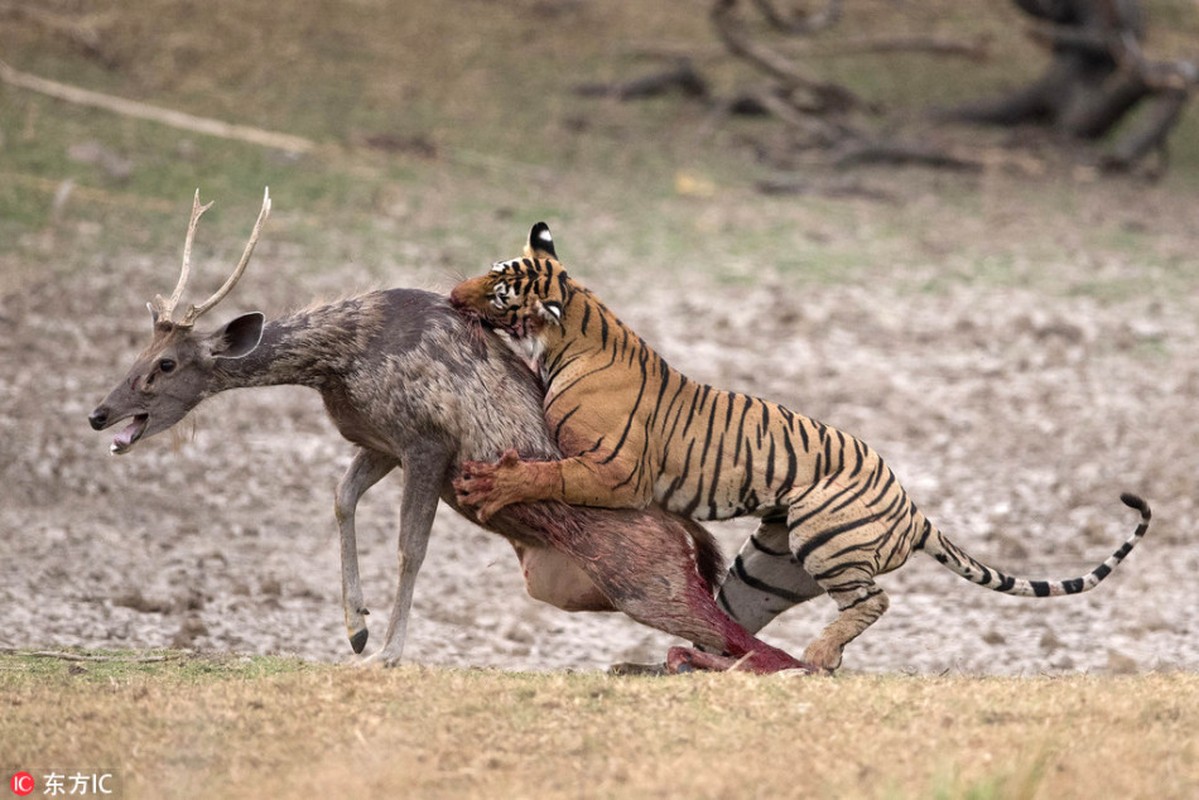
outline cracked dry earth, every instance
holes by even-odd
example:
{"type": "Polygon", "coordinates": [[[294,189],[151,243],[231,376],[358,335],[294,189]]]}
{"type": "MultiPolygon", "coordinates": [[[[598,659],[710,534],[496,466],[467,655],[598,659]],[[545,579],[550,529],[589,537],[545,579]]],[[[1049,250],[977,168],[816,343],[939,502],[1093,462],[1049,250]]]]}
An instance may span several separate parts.
{"type": "MultiPolygon", "coordinates": [[[[808,286],[800,293],[770,279],[752,286],[694,278],[684,293],[592,280],[593,286],[678,368],[701,380],[770,398],[863,437],[886,457],[925,513],[979,558],[1017,574],[1034,577],[1075,577],[1106,557],[1133,529],[1137,516],[1118,502],[1120,491],[1140,492],[1154,505],[1154,525],[1141,545],[1105,584],[1085,596],[1040,601],[1010,598],[972,586],[921,555],[881,581],[892,597],[891,610],[846,651],[845,670],[1019,674],[1199,669],[1195,481],[1199,459],[1199,321],[1189,298],[1101,298],[1084,293],[1048,298],[1018,286],[950,285],[935,291],[912,291],[914,284],[808,286]],[[716,308],[700,305],[718,293],[716,308]]],[[[327,422],[316,393],[292,387],[236,392],[207,401],[183,437],[157,436],[120,459],[107,455],[110,436],[89,431],[85,415],[120,376],[149,333],[141,302],[173,277],[143,259],[106,262],[88,273],[25,288],[0,300],[0,565],[0,647],[183,647],[244,653],[292,653],[319,661],[350,659],[342,625],[332,491],[351,451],[327,422]]],[[[675,640],[617,615],[568,614],[528,599],[509,545],[441,509],[418,585],[405,658],[418,663],[531,670],[604,668],[613,662],[658,660],[675,640]]],[[[364,497],[358,521],[364,584],[377,645],[392,591],[399,479],[393,475],[364,497]]],[[[279,256],[266,247],[219,319],[249,308],[250,299],[268,297],[267,311],[338,291],[338,274],[289,285],[279,256]]],[[[824,597],[785,614],[764,631],[764,638],[795,653],[832,617],[833,605],[824,597]]],[[[736,551],[753,522],[712,525],[729,555],[736,551]]],[[[395,269],[394,284],[449,287],[450,279],[395,269]]],[[[1131,265],[1114,258],[1095,267],[1116,278],[1131,265]]]]}

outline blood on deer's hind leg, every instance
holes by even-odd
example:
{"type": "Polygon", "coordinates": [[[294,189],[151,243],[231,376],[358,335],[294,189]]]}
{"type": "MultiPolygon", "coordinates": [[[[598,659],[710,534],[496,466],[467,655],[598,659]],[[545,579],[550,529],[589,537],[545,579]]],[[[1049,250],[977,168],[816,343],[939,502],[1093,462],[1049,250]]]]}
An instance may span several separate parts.
{"type": "Polygon", "coordinates": [[[738,667],[738,660],[727,656],[708,653],[693,648],[681,647],[673,647],[668,650],[666,661],[666,674],[679,674],[696,671],[727,671],[738,667]]]}
{"type": "Polygon", "coordinates": [[[810,674],[820,671],[806,663],[797,661],[788,656],[781,660],[769,652],[760,654],[755,652],[750,652],[738,658],[726,655],[718,655],[691,648],[673,647],[668,651],[666,662],[666,673],[677,674],[699,670],[708,671],[743,671],[761,674],[767,674],[786,671],[810,674]]]}

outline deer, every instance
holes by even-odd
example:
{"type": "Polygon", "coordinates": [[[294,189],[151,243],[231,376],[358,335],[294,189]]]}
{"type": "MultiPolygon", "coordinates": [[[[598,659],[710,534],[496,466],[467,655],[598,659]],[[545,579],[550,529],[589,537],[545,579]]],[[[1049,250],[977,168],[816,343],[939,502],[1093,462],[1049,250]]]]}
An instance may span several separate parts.
{"type": "Polygon", "coordinates": [[[359,570],[354,511],[365,492],[399,467],[403,475],[397,547],[398,578],[382,646],[359,661],[393,667],[401,661],[416,579],[425,556],[438,501],[508,541],[515,551],[529,596],[567,611],[616,611],[695,645],[670,647],[665,660],[665,672],[736,669],[760,673],[809,669],[794,657],[757,639],[719,608],[714,599],[724,560],[712,535],[697,523],[655,507],[640,510],[613,510],[544,502],[511,505],[482,524],[473,510],[460,506],[452,484],[463,461],[492,460],[511,448],[525,458],[551,460],[562,457],[544,425],[540,381],[497,336],[457,314],[442,295],[403,287],[373,291],[268,319],[262,311],[247,312],[212,330],[200,331],[195,324],[231,292],[247,268],[272,206],[269,189],[238,264],[217,291],[203,302],[178,311],[189,277],[193,242],[200,217],[213,203],[201,204],[197,188],[184,242],[181,274],[169,298],[157,294],[149,304],[153,336],[119,382],[87,418],[96,432],[124,423],[111,440],[110,453],[124,456],[143,440],[172,428],[207,397],[236,389],[288,384],[316,389],[337,431],[355,448],[348,467],[335,488],[333,510],[339,534],[343,615],[352,652],[362,655],[369,636],[359,570]]]}

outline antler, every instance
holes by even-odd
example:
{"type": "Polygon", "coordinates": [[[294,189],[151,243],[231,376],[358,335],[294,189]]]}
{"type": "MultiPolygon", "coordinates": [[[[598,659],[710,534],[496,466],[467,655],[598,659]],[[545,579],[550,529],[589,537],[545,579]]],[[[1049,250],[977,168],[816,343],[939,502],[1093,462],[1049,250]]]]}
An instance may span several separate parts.
{"type": "Polygon", "coordinates": [[[269,215],[271,208],[271,201],[269,195],[269,186],[264,189],[263,203],[260,212],[238,265],[222,286],[207,300],[198,306],[189,306],[182,321],[177,324],[190,327],[201,316],[222,300],[234,287],[247,267],[264,224],[269,215]]]}
{"type": "Polygon", "coordinates": [[[199,191],[197,187],[193,200],[193,206],[184,243],[181,275],[168,301],[160,295],[156,295],[150,306],[156,320],[171,321],[171,316],[181,297],[189,276],[190,268],[191,251],[199,217],[212,205],[212,201],[202,206],[199,199],[199,191]]]}
{"type": "Polygon", "coordinates": [[[209,299],[199,305],[189,305],[182,318],[176,321],[171,319],[189,278],[191,250],[198,221],[201,216],[213,203],[201,205],[199,199],[199,189],[195,193],[192,210],[184,245],[182,266],[180,278],[169,300],[157,294],[150,306],[157,322],[170,322],[179,327],[192,327],[197,319],[221,301],[234,287],[247,267],[264,224],[272,208],[268,186],[264,191],[262,207],[239,263],[227,280],[209,299]]]}

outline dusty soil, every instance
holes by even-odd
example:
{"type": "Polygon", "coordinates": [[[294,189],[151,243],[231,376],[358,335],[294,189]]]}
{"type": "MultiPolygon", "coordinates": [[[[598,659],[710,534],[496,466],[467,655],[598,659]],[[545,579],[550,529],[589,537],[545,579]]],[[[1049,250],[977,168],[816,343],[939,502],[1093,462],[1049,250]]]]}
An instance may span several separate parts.
{"type": "MultiPolygon", "coordinates": [[[[1117,501],[1121,490],[1141,493],[1154,504],[1155,524],[1143,544],[1107,583],[1085,596],[1041,601],[1009,598],[971,586],[921,555],[883,582],[893,598],[891,611],[846,652],[847,670],[1003,673],[1199,669],[1195,479],[1199,465],[1199,329],[1191,280],[1151,287],[1144,283],[1184,265],[1199,239],[1180,213],[1155,241],[1165,272],[1148,272],[1141,254],[1117,247],[1047,264],[1017,255],[1002,280],[944,280],[976,268],[979,249],[955,256],[955,237],[971,237],[1001,251],[1022,234],[979,225],[929,244],[889,280],[800,283],[771,269],[769,252],[751,264],[762,271],[755,281],[715,279],[696,269],[683,281],[590,280],[628,322],[692,377],[766,396],[862,436],[884,454],[926,513],[977,556],[1020,575],[1074,577],[1104,558],[1131,532],[1136,516],[1117,501]],[[1045,273],[1070,290],[1043,292],[1045,273]],[[1096,285],[1150,289],[1124,292],[1087,288],[1096,285]]],[[[119,459],[107,455],[109,436],[91,433],[85,419],[149,335],[141,303],[174,280],[173,268],[133,255],[101,259],[86,274],[25,285],[0,301],[0,646],[182,647],[348,660],[341,618],[332,489],[349,455],[311,391],[286,388],[231,393],[208,401],[183,437],[159,436],[119,459]]],[[[674,641],[617,615],[568,614],[528,599],[507,543],[442,510],[418,587],[405,658],[418,663],[531,669],[601,669],[616,660],[657,660],[674,641]]],[[[393,476],[364,498],[359,525],[366,594],[378,638],[392,589],[399,478],[393,476]]],[[[251,274],[217,317],[246,309],[257,298],[269,312],[333,292],[356,278],[353,264],[289,283],[285,254],[264,243],[251,274]]],[[[764,632],[767,639],[796,653],[831,616],[831,602],[823,598],[785,615],[764,632]]],[[[399,262],[386,272],[393,284],[450,287],[452,275],[399,262]]],[[[713,525],[731,555],[753,523],[713,525]]]]}

